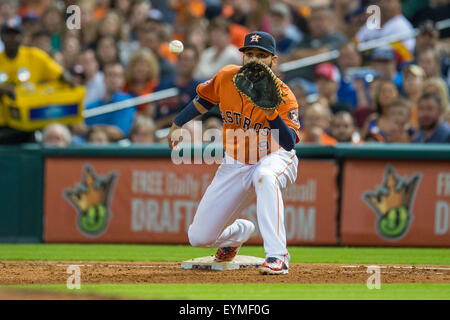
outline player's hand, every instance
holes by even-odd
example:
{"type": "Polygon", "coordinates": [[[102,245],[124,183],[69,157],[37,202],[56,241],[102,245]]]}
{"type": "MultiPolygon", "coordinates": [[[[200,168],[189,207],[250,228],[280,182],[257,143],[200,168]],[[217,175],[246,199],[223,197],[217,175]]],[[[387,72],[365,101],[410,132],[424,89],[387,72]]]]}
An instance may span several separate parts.
{"type": "Polygon", "coordinates": [[[177,151],[175,150],[179,150],[179,147],[176,145],[178,145],[180,141],[179,139],[175,139],[174,135],[173,137],[175,131],[179,129],[181,129],[182,128],[173,123],[168,134],[168,144],[170,148],[171,149],[177,151]]]}

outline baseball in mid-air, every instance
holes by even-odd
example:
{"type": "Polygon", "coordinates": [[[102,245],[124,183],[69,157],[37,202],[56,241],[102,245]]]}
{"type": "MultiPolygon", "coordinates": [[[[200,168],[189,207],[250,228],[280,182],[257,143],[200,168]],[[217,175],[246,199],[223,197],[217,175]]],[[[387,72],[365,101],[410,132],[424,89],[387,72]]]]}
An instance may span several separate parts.
{"type": "Polygon", "coordinates": [[[169,51],[176,54],[181,53],[184,49],[183,43],[181,41],[177,40],[174,40],[169,43],[169,51]]]}

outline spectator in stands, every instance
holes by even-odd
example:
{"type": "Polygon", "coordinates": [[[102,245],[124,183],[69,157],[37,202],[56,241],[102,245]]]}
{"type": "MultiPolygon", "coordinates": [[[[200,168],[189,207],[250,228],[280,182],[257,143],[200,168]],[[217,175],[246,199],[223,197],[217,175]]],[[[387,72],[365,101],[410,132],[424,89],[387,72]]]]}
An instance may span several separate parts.
{"type": "Polygon", "coordinates": [[[423,93],[433,93],[439,96],[440,99],[445,113],[446,111],[450,110],[449,99],[449,93],[448,88],[445,82],[442,78],[430,78],[426,80],[425,81],[423,87],[423,93]]]}
{"type": "Polygon", "coordinates": [[[416,60],[419,65],[423,67],[428,77],[438,76],[442,76],[446,82],[449,89],[450,87],[450,49],[448,37],[441,40],[439,38],[439,33],[433,21],[427,20],[420,25],[420,32],[417,36],[416,55],[416,60]],[[421,63],[418,62],[418,54],[421,53],[421,63]],[[440,65],[441,70],[437,70],[437,65],[440,65]]]}
{"type": "Polygon", "coordinates": [[[298,106],[299,104],[299,109],[303,109],[307,106],[308,102],[308,95],[307,91],[304,87],[301,82],[294,79],[295,80],[291,80],[288,84],[288,86],[294,94],[297,100],[298,106]]]}
{"type": "Polygon", "coordinates": [[[378,84],[375,99],[375,105],[376,109],[374,113],[368,116],[361,131],[361,138],[365,141],[373,141],[384,142],[386,139],[386,130],[390,127],[389,113],[389,109],[393,102],[400,96],[396,85],[392,81],[384,80],[378,84]]]}
{"type": "Polygon", "coordinates": [[[159,33],[161,39],[165,30],[164,17],[161,11],[157,9],[151,9],[148,13],[147,17],[143,26],[145,30],[155,31],[159,33]]]}
{"type": "MultiPolygon", "coordinates": [[[[153,9],[149,11],[147,19],[145,24],[142,29],[156,32],[158,36],[159,47],[157,51],[157,55],[167,60],[172,64],[176,64],[177,58],[177,54],[171,53],[169,49],[169,42],[173,39],[173,35],[172,26],[166,23],[167,17],[165,17],[161,11],[157,9],[153,9]]],[[[163,66],[161,74],[167,74],[163,66]]]]}
{"type": "Polygon", "coordinates": [[[428,47],[417,52],[417,64],[425,71],[426,78],[437,77],[442,77],[441,63],[440,58],[435,48],[428,47]]]}
{"type": "MultiPolygon", "coordinates": [[[[125,72],[123,66],[118,62],[114,62],[105,65],[104,70],[105,94],[102,98],[85,106],[87,110],[99,107],[100,106],[125,100],[133,97],[129,94],[121,92],[125,82],[125,72]]],[[[135,116],[136,108],[132,107],[89,118],[85,119],[86,125],[91,126],[101,124],[115,126],[120,129],[120,130],[124,136],[128,136],[128,135],[135,116]]]]}
{"type": "Polygon", "coordinates": [[[348,40],[354,38],[356,34],[363,24],[367,22],[367,17],[365,3],[368,1],[352,0],[334,0],[332,4],[334,16],[336,20],[336,30],[340,31],[347,36],[348,40]]]}
{"type": "MultiPolygon", "coordinates": [[[[5,0],[1,1],[0,2],[0,25],[2,25],[9,21],[13,21],[19,24],[22,21],[23,24],[23,16],[22,18],[18,15],[17,8],[19,4],[19,0],[3,1],[5,0]]],[[[3,44],[0,40],[0,52],[3,51],[3,44]]]]}
{"type": "Polygon", "coordinates": [[[94,12],[95,6],[95,2],[91,0],[78,0],[76,4],[80,9],[80,26],[79,33],[80,31],[81,48],[91,48],[95,46],[95,42],[97,37],[97,22],[95,19],[94,12]]]}
{"type": "Polygon", "coordinates": [[[392,104],[389,109],[388,115],[390,123],[386,131],[386,142],[397,143],[410,143],[416,131],[410,124],[411,114],[411,102],[403,98],[397,98],[392,104]]]}
{"type": "Polygon", "coordinates": [[[292,18],[291,14],[290,9],[286,4],[282,3],[275,3],[271,5],[270,12],[270,32],[276,40],[276,45],[279,56],[289,55],[296,45],[302,40],[303,36],[302,34],[296,26],[292,24],[292,18]]]}
{"type": "Polygon", "coordinates": [[[351,113],[346,111],[340,111],[332,116],[330,124],[330,136],[334,138],[338,142],[347,142],[357,144],[360,142],[359,134],[356,128],[354,119],[351,113]]]}
{"type": "Polygon", "coordinates": [[[199,20],[190,25],[187,29],[185,37],[187,43],[194,45],[199,53],[201,55],[206,48],[208,43],[208,28],[206,20],[199,20]]]}
{"type": "Polygon", "coordinates": [[[43,128],[43,134],[42,143],[44,146],[65,147],[69,146],[71,143],[71,134],[68,128],[61,124],[57,123],[53,123],[43,128]]]}
{"type": "MultiPolygon", "coordinates": [[[[380,18],[381,20],[380,29],[374,28],[366,23],[363,25],[356,35],[357,40],[360,42],[365,42],[382,38],[398,34],[403,34],[414,31],[413,27],[409,21],[402,15],[402,9],[401,0],[379,0],[376,4],[380,9],[380,18]]],[[[395,49],[394,62],[401,63],[412,61],[415,47],[415,38],[413,37],[396,44],[395,49]]]]}
{"type": "Polygon", "coordinates": [[[450,126],[445,122],[441,118],[443,114],[443,106],[438,96],[434,94],[426,93],[419,99],[418,110],[419,129],[421,129],[414,138],[413,142],[420,143],[450,143],[450,126]]]}
{"type": "Polygon", "coordinates": [[[96,56],[98,60],[100,70],[104,71],[104,67],[106,64],[119,61],[119,55],[117,46],[114,37],[110,36],[103,36],[97,41],[96,50],[96,56]]]}
{"type": "Polygon", "coordinates": [[[155,142],[155,132],[156,128],[154,122],[150,118],[142,116],[137,116],[134,122],[130,131],[130,139],[132,143],[145,144],[150,144],[155,142]]]}
{"type": "Polygon", "coordinates": [[[65,26],[64,23],[64,19],[63,12],[55,5],[53,4],[48,6],[48,7],[43,14],[41,18],[41,22],[43,30],[48,33],[51,37],[51,45],[52,51],[61,51],[61,35],[65,26]]]}
{"type": "MultiPolygon", "coordinates": [[[[234,8],[230,6],[237,3],[231,3],[224,4],[217,0],[209,0],[205,12],[205,17],[209,22],[215,18],[220,16],[226,19],[230,22],[229,26],[230,36],[230,43],[237,47],[241,47],[244,42],[246,34],[250,32],[245,23],[241,23],[234,21],[231,17],[234,13],[234,8]]],[[[244,3],[242,1],[238,5],[242,5],[249,8],[249,3],[244,3]]]]}
{"type": "Polygon", "coordinates": [[[270,0],[249,0],[249,13],[246,20],[246,27],[250,30],[259,30],[269,32],[270,30],[269,14],[268,14],[270,6],[270,0]]]}
{"type": "Polygon", "coordinates": [[[395,56],[392,50],[388,48],[377,48],[372,51],[370,57],[369,66],[373,68],[381,79],[394,81],[398,88],[402,87],[401,86],[401,74],[398,73],[397,69],[397,65],[395,61],[395,56]]]}
{"type": "Polygon", "coordinates": [[[117,41],[122,40],[122,31],[123,33],[122,27],[123,23],[122,18],[119,13],[113,10],[109,10],[99,22],[98,25],[97,35],[97,39],[104,37],[111,37],[117,41]]]}
{"type": "Polygon", "coordinates": [[[104,127],[95,125],[88,130],[86,137],[87,142],[93,144],[100,145],[104,145],[110,143],[107,132],[105,131],[104,127]]]}
{"type": "Polygon", "coordinates": [[[228,4],[231,8],[231,14],[228,19],[234,23],[239,24],[243,26],[245,26],[249,13],[250,9],[248,1],[235,0],[231,0],[227,2],[229,3],[228,4]]]}
{"type": "Polygon", "coordinates": [[[82,51],[78,57],[77,62],[83,68],[83,72],[85,76],[85,81],[84,85],[86,89],[86,95],[84,100],[84,104],[87,105],[102,99],[105,95],[105,91],[104,76],[103,72],[99,68],[99,64],[96,57],[94,50],[90,49],[85,49],[87,50],[82,51]]]}
{"type": "MultiPolygon", "coordinates": [[[[436,27],[436,24],[431,20],[424,20],[419,26],[419,33],[416,38],[416,50],[415,55],[417,61],[417,53],[426,49],[430,48],[435,49],[437,53],[441,60],[441,64],[445,65],[449,65],[448,58],[450,54],[450,49],[448,43],[448,37],[440,37],[439,32],[436,27]]],[[[440,31],[445,34],[445,30],[448,30],[448,28],[440,31]]]]}
{"type": "Polygon", "coordinates": [[[179,39],[183,39],[183,35],[188,26],[203,18],[205,13],[206,7],[206,2],[199,0],[171,0],[170,3],[171,8],[175,14],[175,19],[173,24],[174,34],[174,38],[179,39]]]}
{"type": "Polygon", "coordinates": [[[439,41],[439,32],[436,28],[434,22],[430,20],[425,20],[419,27],[419,32],[416,38],[416,43],[415,54],[420,51],[429,48],[437,48],[439,41]]]}
{"type": "Polygon", "coordinates": [[[218,17],[211,21],[208,29],[210,42],[211,46],[203,51],[196,69],[194,75],[197,79],[206,80],[211,78],[223,67],[229,64],[241,65],[242,61],[242,55],[235,46],[230,43],[229,26],[229,22],[225,19],[218,17]]]}
{"type": "Polygon", "coordinates": [[[42,30],[37,32],[32,35],[32,39],[31,46],[35,47],[40,49],[49,55],[52,55],[52,51],[51,38],[50,34],[45,31],[42,30]]]}
{"type": "MultiPolygon", "coordinates": [[[[37,48],[27,47],[22,45],[22,31],[21,26],[13,21],[10,21],[3,25],[0,32],[1,38],[5,47],[4,51],[0,53],[0,74],[2,74],[2,83],[0,86],[0,96],[5,94],[13,97],[16,86],[23,82],[27,82],[37,84],[48,81],[55,81],[60,80],[68,83],[73,84],[69,72],[65,70],[43,51],[37,48]]],[[[10,128],[6,125],[6,120],[2,114],[0,114],[0,144],[11,144],[29,142],[34,142],[34,133],[17,130],[10,128]]]]}
{"type": "Polygon", "coordinates": [[[117,11],[124,21],[128,20],[130,16],[131,12],[132,2],[134,1],[130,0],[114,0],[112,4],[113,9],[117,10],[117,11]]]}
{"type": "Polygon", "coordinates": [[[129,39],[137,41],[138,37],[139,28],[146,23],[145,21],[152,6],[150,1],[146,0],[137,0],[133,2],[131,9],[131,13],[129,21],[130,23],[130,30],[129,39]]]}
{"type": "Polygon", "coordinates": [[[23,16],[21,20],[22,32],[22,44],[26,46],[31,46],[33,42],[33,35],[39,32],[44,31],[39,17],[35,14],[28,14],[24,16],[23,16]]]}
{"type": "Polygon", "coordinates": [[[406,97],[411,104],[411,122],[412,126],[417,127],[418,123],[417,114],[417,106],[419,98],[422,94],[423,86],[425,78],[425,74],[424,70],[420,67],[416,65],[409,65],[403,69],[403,91],[406,97]]]}
{"type": "Polygon", "coordinates": [[[316,82],[319,94],[319,97],[325,99],[332,113],[335,113],[339,111],[351,111],[352,108],[347,104],[338,102],[338,98],[337,91],[341,78],[338,68],[334,65],[330,63],[322,63],[316,67],[315,78],[316,76],[316,82]]]}
{"type": "MultiPolygon", "coordinates": [[[[140,49],[133,54],[128,64],[126,72],[126,83],[123,91],[130,93],[133,96],[139,96],[152,93],[158,85],[159,79],[159,66],[157,58],[150,50],[140,49]]],[[[152,111],[147,103],[142,105],[138,106],[138,111],[142,113],[147,114],[152,111]]]]}
{"type": "MultiPolygon", "coordinates": [[[[428,1],[421,1],[426,7],[416,12],[412,19],[414,26],[420,26],[426,21],[431,21],[434,23],[449,18],[450,2],[447,0],[430,0],[428,1]]],[[[447,38],[450,36],[450,32],[448,28],[440,31],[440,38],[447,38]]]]}
{"type": "Polygon", "coordinates": [[[162,56],[161,51],[161,36],[158,30],[142,28],[138,33],[139,45],[141,49],[148,49],[154,54],[158,61],[159,69],[159,78],[171,77],[175,75],[176,70],[174,65],[167,59],[162,56]]]}
{"type": "Polygon", "coordinates": [[[162,128],[168,126],[170,126],[176,114],[190,102],[196,95],[196,87],[202,82],[199,80],[194,78],[193,73],[198,64],[199,58],[199,54],[195,46],[187,43],[183,52],[179,54],[177,66],[177,72],[175,76],[165,78],[161,80],[159,85],[156,89],[156,91],[172,88],[176,88],[180,91],[177,96],[160,100],[155,103],[155,110],[152,118],[155,120],[157,128],[162,128]]]}
{"type": "Polygon", "coordinates": [[[338,97],[338,100],[347,103],[355,109],[358,105],[365,104],[366,96],[364,79],[358,79],[350,78],[347,74],[348,70],[352,68],[360,68],[362,65],[362,58],[353,42],[347,42],[339,47],[339,56],[337,60],[337,64],[341,73],[341,77],[337,93],[338,97]],[[363,81],[361,92],[357,90],[359,84],[355,83],[363,81]]]}
{"type": "Polygon", "coordinates": [[[61,63],[65,68],[70,69],[75,66],[76,63],[79,55],[81,51],[81,45],[80,41],[78,37],[74,36],[65,35],[63,38],[62,44],[62,48],[61,53],[62,59],[61,63]]]}
{"type": "MultiPolygon", "coordinates": [[[[303,39],[286,59],[282,59],[280,62],[300,59],[338,49],[341,45],[347,41],[346,37],[341,33],[334,30],[333,25],[332,10],[327,7],[311,7],[311,13],[308,19],[309,34],[306,34],[303,39]]],[[[292,71],[288,73],[287,78],[290,79],[294,77],[302,77],[310,81],[314,81],[314,66],[311,66],[292,71]]]]}
{"type": "Polygon", "coordinates": [[[302,138],[301,141],[305,143],[315,143],[323,145],[334,145],[338,142],[326,133],[329,128],[331,117],[331,113],[329,109],[321,104],[316,102],[308,106],[305,111],[304,120],[304,127],[300,134],[302,138]]]}

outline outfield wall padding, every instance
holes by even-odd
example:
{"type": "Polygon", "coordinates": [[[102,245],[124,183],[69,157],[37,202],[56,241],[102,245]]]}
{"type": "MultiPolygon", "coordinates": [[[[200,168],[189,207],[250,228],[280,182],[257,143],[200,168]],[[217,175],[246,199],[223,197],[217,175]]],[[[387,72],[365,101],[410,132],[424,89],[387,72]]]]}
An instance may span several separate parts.
{"type": "MultiPolygon", "coordinates": [[[[174,165],[170,158],[171,152],[166,145],[158,144],[150,146],[79,146],[67,148],[46,148],[35,145],[0,147],[0,200],[3,204],[0,214],[0,242],[42,242],[123,243],[188,243],[186,232],[202,194],[212,179],[218,165],[194,164],[174,165]]],[[[339,144],[335,146],[299,145],[295,147],[300,160],[297,182],[284,191],[286,224],[288,245],[419,246],[450,247],[450,145],[425,145],[369,144],[359,145],[339,144]]],[[[241,215],[257,223],[255,201],[243,208],[241,215]]],[[[261,244],[262,240],[257,230],[248,243],[261,244]]],[[[190,149],[192,154],[206,151],[204,147],[190,149]]]]}

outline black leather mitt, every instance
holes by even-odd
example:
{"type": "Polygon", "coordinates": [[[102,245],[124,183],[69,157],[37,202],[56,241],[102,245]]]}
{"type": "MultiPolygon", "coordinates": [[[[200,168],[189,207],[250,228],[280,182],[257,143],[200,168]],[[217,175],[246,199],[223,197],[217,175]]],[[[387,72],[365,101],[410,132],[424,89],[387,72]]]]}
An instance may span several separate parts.
{"type": "Polygon", "coordinates": [[[277,109],[283,99],[279,81],[278,79],[271,69],[266,65],[259,62],[253,61],[242,66],[233,78],[233,82],[238,91],[248,98],[254,105],[262,109],[269,110],[273,110],[277,109]]]}

